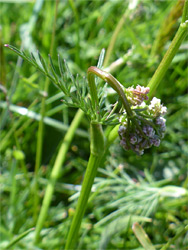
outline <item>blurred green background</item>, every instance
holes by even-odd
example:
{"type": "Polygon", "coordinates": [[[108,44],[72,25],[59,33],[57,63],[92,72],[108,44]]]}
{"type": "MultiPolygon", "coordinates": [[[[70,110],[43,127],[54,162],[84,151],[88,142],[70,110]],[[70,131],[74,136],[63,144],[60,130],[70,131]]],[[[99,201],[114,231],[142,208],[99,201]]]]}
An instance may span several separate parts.
{"type": "MultiPolygon", "coordinates": [[[[61,102],[62,96],[60,92],[53,84],[49,85],[48,94],[44,92],[45,78],[31,66],[6,48],[3,44],[10,44],[27,52],[34,52],[39,51],[47,61],[49,52],[56,63],[58,54],[62,56],[67,62],[73,75],[79,74],[85,76],[89,66],[96,65],[101,51],[104,47],[107,52],[112,48],[109,58],[105,63],[105,68],[113,62],[124,57],[124,62],[114,70],[113,75],[126,87],[139,84],[146,86],[154,73],[176,32],[180,23],[183,5],[183,1],[139,1],[136,7],[129,11],[131,1],[114,0],[104,1],[41,1],[14,1],[0,1],[1,13],[0,47],[1,55],[0,103],[1,117],[1,141],[0,145],[1,153],[1,223],[0,227],[1,239],[1,246],[5,247],[15,236],[34,226],[32,214],[32,200],[31,189],[35,164],[38,123],[42,99],[47,94],[45,101],[46,106],[42,158],[42,162],[39,172],[39,198],[42,203],[45,187],[61,142],[77,110],[73,108],[69,108],[61,102]],[[49,48],[54,42],[53,51],[49,48]],[[53,27],[55,27],[55,34],[53,37],[53,27]],[[27,109],[33,112],[27,113],[27,109]]],[[[152,219],[145,222],[138,218],[154,245],[159,247],[186,225],[188,221],[188,199],[186,191],[188,187],[187,169],[188,165],[187,126],[188,111],[187,90],[188,83],[187,52],[188,43],[185,39],[155,94],[168,109],[166,134],[159,148],[148,149],[142,157],[137,156],[131,152],[126,152],[120,147],[118,138],[111,147],[104,169],[100,168],[95,184],[97,192],[93,193],[83,222],[78,249],[142,249],[131,228],[132,224],[131,219],[125,216],[145,216],[152,219]]],[[[38,247],[32,245],[33,232],[29,234],[11,249],[63,249],[67,233],[75,206],[77,194],[73,195],[80,188],[89,155],[89,120],[84,116],[75,135],[64,164],[56,187],[54,196],[42,234],[43,239],[38,247]]],[[[187,238],[183,234],[169,249],[187,249],[188,245],[187,238]]]]}

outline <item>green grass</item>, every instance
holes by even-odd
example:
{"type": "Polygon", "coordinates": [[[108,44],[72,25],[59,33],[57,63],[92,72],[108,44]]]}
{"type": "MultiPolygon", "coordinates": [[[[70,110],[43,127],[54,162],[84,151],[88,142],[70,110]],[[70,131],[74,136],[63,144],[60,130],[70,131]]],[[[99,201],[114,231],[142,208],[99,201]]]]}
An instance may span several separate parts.
{"type": "MultiPolygon", "coordinates": [[[[36,161],[36,153],[38,123],[44,114],[43,127],[41,161],[38,172],[38,190],[36,194],[38,199],[35,214],[39,213],[48,180],[63,139],[77,111],[75,108],[69,108],[60,101],[64,97],[53,84],[49,83],[48,96],[44,99],[45,78],[31,66],[2,46],[6,43],[25,50],[34,52],[38,49],[46,61],[50,52],[56,67],[57,54],[67,61],[71,71],[75,76],[78,72],[81,76],[86,75],[88,67],[96,65],[102,48],[112,50],[106,63],[106,67],[119,58],[125,56],[126,60],[112,73],[126,87],[139,84],[146,86],[150,80],[175,34],[180,23],[181,9],[177,14],[171,29],[169,27],[168,36],[162,38],[160,51],[155,49],[157,37],[161,36],[160,28],[167,18],[177,1],[140,1],[136,9],[130,14],[127,10],[128,1],[15,1],[14,2],[1,1],[1,16],[2,22],[0,38],[1,64],[0,107],[1,113],[0,117],[1,131],[0,137],[1,161],[1,201],[0,248],[5,248],[10,244],[14,243],[11,249],[45,249],[64,249],[69,228],[72,219],[89,155],[89,122],[87,117],[83,117],[75,133],[60,171],[60,175],[56,184],[51,205],[41,233],[41,240],[37,245],[33,245],[35,232],[30,229],[36,226],[36,220],[34,216],[33,191],[35,183],[34,172],[36,161]],[[53,49],[51,45],[54,20],[55,4],[58,2],[56,25],[53,49]],[[122,27],[119,23],[124,15],[127,16],[122,27]],[[45,106],[45,112],[41,115],[42,99],[45,106]],[[25,114],[21,107],[33,112],[25,114]]],[[[187,125],[187,104],[188,100],[187,91],[187,43],[185,39],[155,93],[156,98],[161,98],[168,111],[166,116],[167,122],[167,132],[159,148],[148,149],[142,157],[137,156],[133,153],[124,151],[120,146],[118,138],[111,146],[104,167],[99,169],[80,232],[80,238],[76,249],[143,249],[132,230],[133,223],[138,221],[148,235],[156,249],[161,249],[169,240],[178,235],[175,241],[171,241],[168,249],[184,249],[188,248],[187,233],[184,229],[188,222],[188,187],[187,170],[188,166],[187,125]]],[[[115,102],[116,95],[111,94],[109,100],[115,102]]]]}

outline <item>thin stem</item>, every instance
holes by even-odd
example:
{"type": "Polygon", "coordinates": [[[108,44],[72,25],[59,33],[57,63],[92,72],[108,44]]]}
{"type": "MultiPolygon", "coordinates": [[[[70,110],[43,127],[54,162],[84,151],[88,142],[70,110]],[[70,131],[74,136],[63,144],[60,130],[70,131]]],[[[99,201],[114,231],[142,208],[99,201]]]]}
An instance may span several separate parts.
{"type": "Polygon", "coordinates": [[[16,196],[17,190],[17,182],[16,178],[17,170],[17,162],[14,158],[12,165],[11,166],[11,185],[10,200],[10,210],[13,215],[17,214],[16,213],[16,208],[15,204],[17,200],[16,196]]]}
{"type": "MultiPolygon", "coordinates": [[[[20,159],[18,162],[20,165],[24,175],[24,177],[26,181],[27,186],[30,190],[30,182],[28,174],[28,172],[24,159],[20,159]]],[[[14,136],[16,144],[17,149],[21,151],[21,148],[18,138],[16,130],[14,133],[14,136]]]]}
{"type": "Polygon", "coordinates": [[[17,243],[31,232],[35,230],[35,228],[30,228],[32,229],[29,229],[21,234],[19,235],[8,244],[4,249],[8,249],[6,250],[10,249],[17,243]]]}
{"type": "Polygon", "coordinates": [[[169,6],[162,15],[167,16],[161,24],[157,35],[153,43],[150,56],[150,58],[152,61],[154,57],[160,55],[162,50],[163,50],[164,46],[171,36],[172,33],[174,33],[174,26],[178,21],[179,17],[181,17],[183,12],[184,0],[179,0],[175,1],[171,1],[173,4],[173,8],[170,3],[169,6]],[[169,10],[170,7],[170,12],[169,10]]]}
{"type": "Polygon", "coordinates": [[[105,143],[104,153],[101,159],[100,164],[101,168],[104,165],[106,158],[108,154],[109,150],[110,147],[117,137],[118,135],[119,125],[116,125],[110,132],[107,137],[107,139],[105,143]]]}
{"type": "Polygon", "coordinates": [[[104,69],[106,72],[111,72],[111,73],[118,69],[118,68],[127,62],[129,58],[132,54],[132,49],[131,49],[126,52],[128,53],[126,53],[121,57],[119,58],[111,64],[110,65],[110,66],[104,69]]]}
{"type": "Polygon", "coordinates": [[[107,50],[103,66],[106,67],[108,65],[110,57],[113,51],[114,46],[117,39],[119,33],[123,26],[128,13],[127,10],[125,12],[119,21],[113,33],[112,37],[110,41],[110,43],[107,50]]]}
{"type": "MultiPolygon", "coordinates": [[[[135,2],[132,6],[132,4],[131,0],[128,6],[128,7],[119,21],[113,33],[107,50],[103,66],[106,67],[108,64],[111,56],[113,52],[114,47],[119,34],[125,23],[126,22],[124,21],[129,19],[126,17],[130,16],[131,13],[134,13],[135,10],[137,5],[138,5],[139,1],[135,2]]],[[[144,54],[143,48],[140,49],[143,51],[144,54]]],[[[138,43],[137,41],[136,44],[138,43]]]]}
{"type": "Polygon", "coordinates": [[[164,76],[172,60],[176,54],[184,38],[185,38],[188,25],[188,22],[183,22],[185,23],[181,23],[179,28],[171,44],[163,58],[159,66],[155,72],[153,76],[148,85],[150,88],[149,96],[150,98],[160,83],[164,76]]]}
{"type": "Polygon", "coordinates": [[[76,25],[76,31],[77,35],[76,48],[75,58],[76,64],[80,66],[80,34],[79,30],[80,22],[79,15],[75,5],[74,0],[69,0],[69,3],[73,11],[75,17],[76,25]]]}
{"type": "Polygon", "coordinates": [[[187,22],[185,21],[188,20],[188,0],[185,0],[183,12],[182,19],[181,23],[187,22]]]}
{"type": "Polygon", "coordinates": [[[164,245],[161,249],[161,250],[165,250],[169,249],[170,245],[174,243],[181,235],[185,234],[188,230],[188,225],[178,233],[164,245]]]}
{"type": "Polygon", "coordinates": [[[76,130],[82,119],[84,114],[82,110],[79,110],[76,114],[64,138],[60,148],[54,165],[52,169],[52,170],[45,193],[42,205],[39,216],[37,221],[35,235],[35,243],[37,243],[39,239],[40,233],[47,215],[47,212],[51,202],[53,193],[54,191],[55,184],[59,176],[60,171],[63,164],[66,158],[66,155],[76,130]]]}
{"type": "MultiPolygon", "coordinates": [[[[37,137],[36,156],[34,180],[33,194],[34,196],[34,206],[33,215],[34,223],[36,222],[38,213],[38,205],[39,201],[38,190],[38,176],[39,168],[41,164],[42,154],[43,144],[44,124],[44,120],[46,105],[46,96],[43,96],[42,100],[40,113],[41,117],[40,122],[39,120],[39,125],[37,133],[37,137]]],[[[55,13],[53,26],[51,39],[50,54],[52,55],[53,53],[55,37],[56,25],[57,14],[57,10],[59,2],[59,0],[56,0],[55,7],[55,13]]],[[[48,93],[49,83],[50,82],[49,78],[46,78],[45,82],[44,91],[46,93],[48,93]]]]}

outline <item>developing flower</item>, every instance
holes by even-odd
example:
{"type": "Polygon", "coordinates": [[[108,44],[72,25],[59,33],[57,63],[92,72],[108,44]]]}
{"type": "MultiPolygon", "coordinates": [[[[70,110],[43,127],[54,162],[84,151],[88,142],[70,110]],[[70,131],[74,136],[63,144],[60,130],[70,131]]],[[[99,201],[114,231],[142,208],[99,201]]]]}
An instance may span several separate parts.
{"type": "Polygon", "coordinates": [[[150,105],[149,106],[150,113],[156,117],[157,116],[166,114],[167,110],[167,108],[165,106],[161,105],[161,100],[156,98],[155,96],[151,101],[150,105]]]}
{"type": "Polygon", "coordinates": [[[150,87],[145,87],[138,85],[137,85],[135,90],[133,87],[131,87],[127,88],[126,91],[127,98],[131,105],[133,106],[140,105],[144,100],[148,100],[148,98],[147,94],[148,94],[150,89],[148,88],[150,87]]]}
{"type": "Polygon", "coordinates": [[[136,96],[132,94],[133,99],[131,103],[134,107],[134,111],[135,116],[132,118],[127,117],[126,112],[122,115],[119,120],[121,124],[118,131],[120,138],[120,145],[126,150],[132,150],[138,154],[138,155],[142,155],[144,153],[144,149],[151,148],[149,147],[154,146],[159,147],[162,138],[164,137],[164,133],[166,129],[166,119],[161,116],[167,112],[167,108],[161,104],[161,100],[154,97],[148,106],[143,100],[147,100],[146,94],[149,92],[148,88],[140,87],[142,86],[137,86],[135,90],[131,90],[134,94],[136,90],[142,94],[136,96]],[[140,101],[136,103],[136,98],[140,101]],[[137,111],[135,108],[138,108],[137,111]]]}

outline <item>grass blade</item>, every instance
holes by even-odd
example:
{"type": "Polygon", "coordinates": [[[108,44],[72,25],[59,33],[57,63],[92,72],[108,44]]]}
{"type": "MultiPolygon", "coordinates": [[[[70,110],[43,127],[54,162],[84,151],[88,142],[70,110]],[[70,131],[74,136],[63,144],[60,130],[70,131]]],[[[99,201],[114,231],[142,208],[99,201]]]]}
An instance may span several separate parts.
{"type": "Polygon", "coordinates": [[[136,222],[134,223],[132,228],[134,233],[141,244],[144,248],[146,250],[156,250],[154,246],[152,244],[148,236],[144,230],[139,224],[139,223],[136,222]]]}
{"type": "Polygon", "coordinates": [[[29,229],[18,236],[5,247],[6,248],[3,248],[8,250],[9,249],[18,242],[26,236],[31,232],[35,230],[35,228],[31,228],[29,229]]]}

